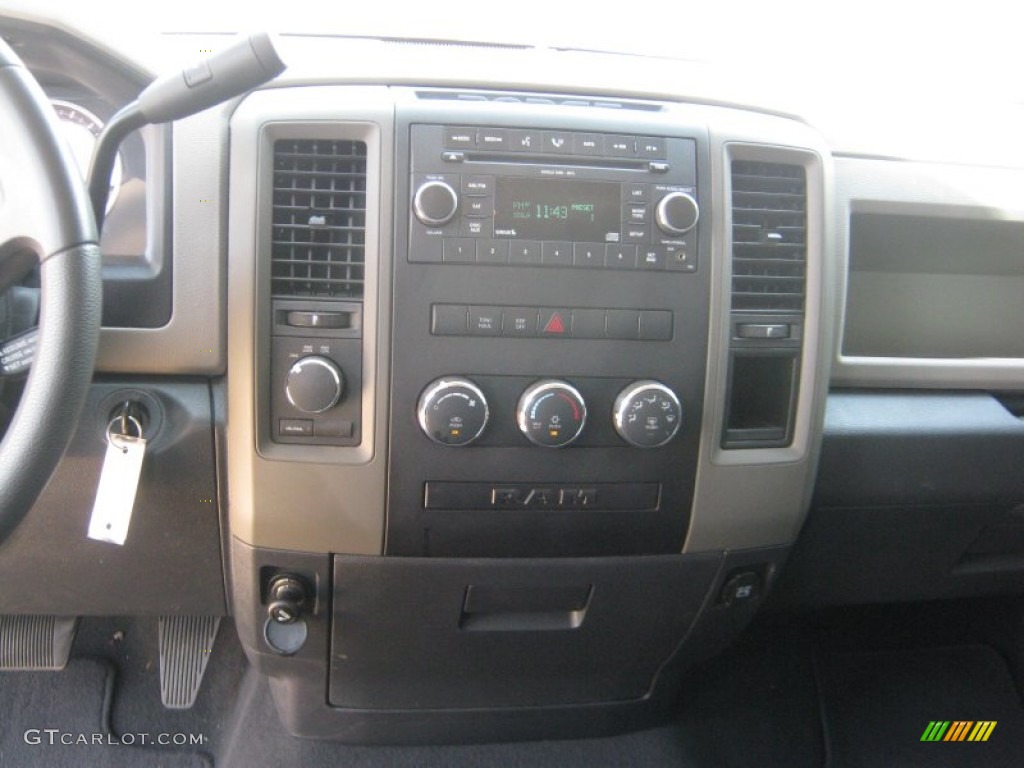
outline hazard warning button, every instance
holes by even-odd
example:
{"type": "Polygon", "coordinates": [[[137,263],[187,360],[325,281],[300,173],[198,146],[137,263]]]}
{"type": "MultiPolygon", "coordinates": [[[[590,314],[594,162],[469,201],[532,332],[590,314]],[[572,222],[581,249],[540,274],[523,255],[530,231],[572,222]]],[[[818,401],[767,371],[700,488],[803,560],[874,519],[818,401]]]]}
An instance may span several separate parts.
{"type": "Polygon", "coordinates": [[[563,308],[558,309],[541,309],[539,326],[541,330],[541,336],[550,337],[558,337],[570,335],[571,315],[571,310],[563,308]]]}

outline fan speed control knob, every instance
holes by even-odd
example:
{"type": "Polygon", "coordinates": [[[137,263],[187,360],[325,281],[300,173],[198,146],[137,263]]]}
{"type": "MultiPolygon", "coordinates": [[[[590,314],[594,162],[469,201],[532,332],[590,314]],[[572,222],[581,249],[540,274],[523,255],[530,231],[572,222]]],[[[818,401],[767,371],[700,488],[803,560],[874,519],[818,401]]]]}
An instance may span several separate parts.
{"type": "Polygon", "coordinates": [[[683,411],[679,399],[670,388],[654,380],[643,380],[632,383],[620,392],[613,405],[613,420],[616,431],[628,443],[639,448],[653,448],[667,444],[678,432],[682,421],[683,411]]]}
{"type": "Polygon", "coordinates": [[[489,409],[486,397],[476,384],[464,377],[451,376],[437,379],[426,387],[419,400],[417,414],[421,429],[432,440],[441,445],[458,447],[470,444],[482,435],[489,420],[489,409]]]}
{"type": "Polygon", "coordinates": [[[520,430],[530,441],[541,447],[558,448],[569,445],[580,436],[586,422],[587,410],[584,398],[576,388],[564,381],[550,379],[537,382],[524,391],[519,400],[517,411],[517,419],[520,430]]]}
{"type": "Polygon", "coordinates": [[[323,356],[307,356],[296,361],[289,370],[286,378],[285,393],[290,404],[304,413],[320,413],[328,410],[339,402],[344,392],[344,378],[339,366],[333,361],[323,356]]]}
{"type": "Polygon", "coordinates": [[[413,201],[413,211],[418,220],[428,226],[441,226],[450,221],[455,215],[458,209],[458,196],[454,189],[446,182],[435,180],[425,182],[416,190],[413,201]]]}
{"type": "Polygon", "coordinates": [[[676,191],[666,195],[656,204],[655,219],[658,226],[663,232],[672,235],[682,235],[694,228],[699,220],[699,210],[696,200],[688,193],[676,191]]]}

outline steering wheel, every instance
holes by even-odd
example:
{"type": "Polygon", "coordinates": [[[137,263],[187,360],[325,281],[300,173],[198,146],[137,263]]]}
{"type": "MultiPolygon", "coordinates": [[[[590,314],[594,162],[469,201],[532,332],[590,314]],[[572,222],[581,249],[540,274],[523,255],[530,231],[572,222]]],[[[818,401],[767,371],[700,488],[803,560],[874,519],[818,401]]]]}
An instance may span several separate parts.
{"type": "Polygon", "coordinates": [[[0,544],[13,531],[37,499],[70,443],[92,377],[101,318],[101,260],[94,217],[83,181],[62,138],[53,111],[43,91],[12,49],[0,38],[0,268],[0,295],[38,263],[40,269],[41,304],[36,353],[19,405],[0,445],[0,544]]]}

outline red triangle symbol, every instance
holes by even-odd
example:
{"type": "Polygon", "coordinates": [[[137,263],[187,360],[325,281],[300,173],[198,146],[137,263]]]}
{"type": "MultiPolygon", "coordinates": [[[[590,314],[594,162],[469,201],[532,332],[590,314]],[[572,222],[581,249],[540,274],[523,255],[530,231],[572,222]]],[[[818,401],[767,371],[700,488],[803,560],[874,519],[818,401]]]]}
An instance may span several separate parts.
{"type": "Polygon", "coordinates": [[[543,332],[546,334],[564,334],[566,330],[564,322],[560,314],[556,312],[551,317],[546,324],[543,332]]]}

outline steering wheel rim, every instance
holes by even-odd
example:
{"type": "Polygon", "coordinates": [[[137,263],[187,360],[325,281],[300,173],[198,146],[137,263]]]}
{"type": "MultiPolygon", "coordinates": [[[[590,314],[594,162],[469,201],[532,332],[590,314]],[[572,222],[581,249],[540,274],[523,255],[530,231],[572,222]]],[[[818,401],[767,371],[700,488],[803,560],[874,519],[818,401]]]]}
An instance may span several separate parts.
{"type": "Polygon", "coordinates": [[[0,444],[0,545],[13,532],[44,488],[71,441],[92,377],[100,326],[102,293],[101,264],[95,221],[84,184],[59,131],[56,118],[43,91],[12,49],[0,38],[0,144],[0,294],[36,263],[40,266],[41,302],[37,348],[18,408],[0,444]]]}

